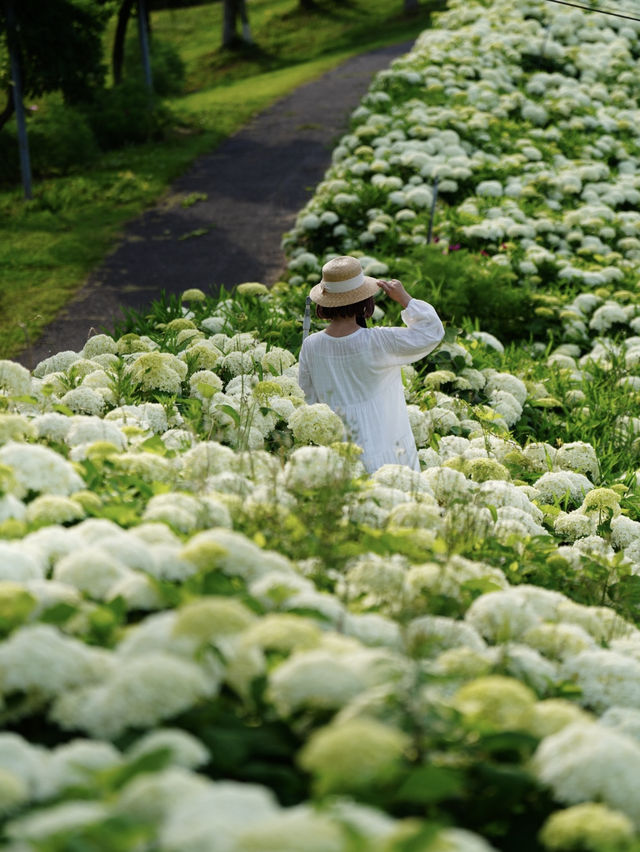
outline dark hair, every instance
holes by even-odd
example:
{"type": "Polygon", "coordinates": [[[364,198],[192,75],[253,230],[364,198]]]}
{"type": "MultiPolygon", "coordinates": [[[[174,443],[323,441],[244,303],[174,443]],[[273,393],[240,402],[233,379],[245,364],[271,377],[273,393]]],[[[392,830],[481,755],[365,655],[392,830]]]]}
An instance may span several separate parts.
{"type": "Polygon", "coordinates": [[[375,304],[373,295],[359,302],[345,305],[329,307],[316,304],[315,308],[317,318],[324,320],[329,320],[340,317],[348,318],[354,316],[358,319],[361,318],[365,320],[373,315],[375,304]]]}

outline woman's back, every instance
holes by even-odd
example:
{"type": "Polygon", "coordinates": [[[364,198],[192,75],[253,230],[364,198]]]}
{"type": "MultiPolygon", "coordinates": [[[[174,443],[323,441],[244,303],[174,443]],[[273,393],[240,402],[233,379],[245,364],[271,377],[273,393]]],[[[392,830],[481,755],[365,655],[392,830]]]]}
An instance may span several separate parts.
{"type": "Polygon", "coordinates": [[[371,472],[386,463],[402,463],[417,468],[417,455],[407,413],[401,376],[401,366],[424,357],[438,345],[443,335],[442,325],[433,307],[425,302],[412,298],[401,315],[407,327],[389,328],[361,328],[343,337],[334,337],[323,331],[309,336],[301,349],[299,381],[308,403],[325,402],[342,417],[349,439],[364,448],[363,463],[371,472]]]}

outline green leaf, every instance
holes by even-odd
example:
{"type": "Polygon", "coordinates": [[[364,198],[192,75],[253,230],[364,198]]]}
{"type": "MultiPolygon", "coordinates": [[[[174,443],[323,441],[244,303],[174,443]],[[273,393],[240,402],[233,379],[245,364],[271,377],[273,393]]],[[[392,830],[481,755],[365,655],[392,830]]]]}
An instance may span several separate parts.
{"type": "Polygon", "coordinates": [[[48,608],[41,613],[38,619],[41,622],[56,625],[62,625],[73,615],[77,612],[77,608],[71,604],[60,602],[48,608]]]}
{"type": "Polygon", "coordinates": [[[140,447],[145,451],[163,456],[167,454],[167,448],[159,435],[154,435],[140,444],[140,447]]]}
{"type": "Polygon", "coordinates": [[[229,405],[225,404],[221,404],[216,407],[222,411],[230,416],[233,420],[236,426],[239,427],[241,422],[240,415],[236,409],[229,405]]]}
{"type": "Polygon", "coordinates": [[[170,762],[172,755],[171,750],[165,746],[146,753],[124,765],[106,770],[100,777],[109,790],[116,790],[122,788],[137,775],[145,773],[155,773],[165,768],[170,762]]]}
{"type": "Polygon", "coordinates": [[[461,795],[464,788],[465,777],[461,771],[448,767],[440,767],[432,765],[426,765],[413,770],[399,788],[396,793],[395,797],[397,801],[421,804],[430,803],[436,803],[440,801],[461,795]]]}
{"type": "Polygon", "coordinates": [[[487,751],[493,754],[497,752],[532,752],[538,744],[539,739],[531,734],[520,731],[507,731],[498,733],[488,734],[480,737],[478,741],[478,745],[482,750],[487,751]]]}
{"type": "Polygon", "coordinates": [[[56,412],[61,413],[67,416],[74,416],[74,412],[67,406],[60,403],[52,405],[52,410],[56,412]]]}
{"type": "Polygon", "coordinates": [[[610,586],[609,592],[613,600],[618,603],[623,602],[632,605],[636,605],[640,604],[640,575],[632,575],[623,578],[618,582],[610,586]]]}
{"type": "Polygon", "coordinates": [[[99,515],[113,521],[120,526],[125,527],[137,524],[140,518],[140,511],[133,506],[120,503],[112,503],[103,507],[99,515]]]}

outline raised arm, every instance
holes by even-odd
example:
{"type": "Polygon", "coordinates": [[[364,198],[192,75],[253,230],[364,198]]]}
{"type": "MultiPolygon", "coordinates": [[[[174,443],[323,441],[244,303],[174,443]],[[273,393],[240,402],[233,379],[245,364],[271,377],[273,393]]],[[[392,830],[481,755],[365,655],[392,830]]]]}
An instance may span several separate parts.
{"type": "Polygon", "coordinates": [[[401,304],[404,309],[401,314],[406,327],[388,328],[384,327],[375,329],[385,353],[385,362],[390,365],[403,365],[418,360],[431,352],[441,341],[444,335],[444,327],[433,306],[424,301],[412,298],[399,280],[378,281],[382,290],[393,300],[401,304]]]}

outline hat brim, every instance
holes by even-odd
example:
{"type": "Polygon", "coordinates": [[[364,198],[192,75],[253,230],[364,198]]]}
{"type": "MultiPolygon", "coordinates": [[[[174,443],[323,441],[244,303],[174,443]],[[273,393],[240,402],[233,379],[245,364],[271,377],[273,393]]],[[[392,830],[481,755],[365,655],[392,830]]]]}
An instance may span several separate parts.
{"type": "Polygon", "coordinates": [[[357,303],[374,295],[381,289],[378,283],[378,280],[369,276],[364,276],[364,283],[357,288],[346,292],[337,293],[333,293],[325,289],[322,282],[314,286],[311,290],[309,295],[313,302],[324,307],[336,307],[353,304],[357,303]]]}

